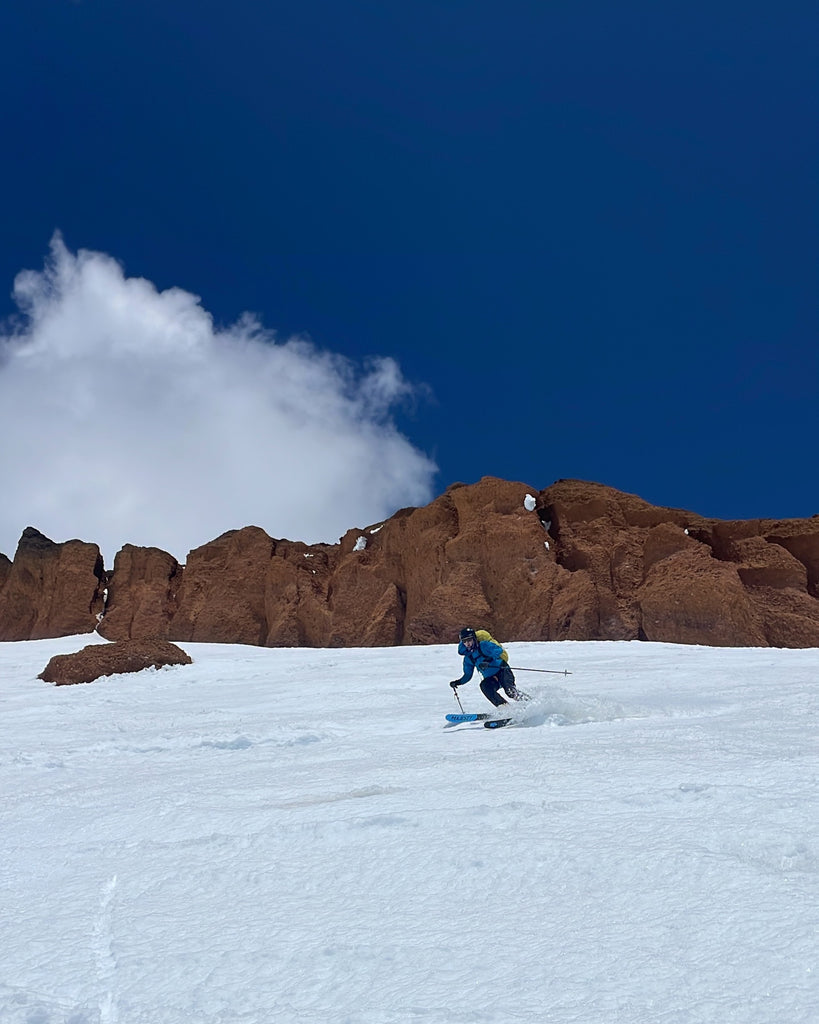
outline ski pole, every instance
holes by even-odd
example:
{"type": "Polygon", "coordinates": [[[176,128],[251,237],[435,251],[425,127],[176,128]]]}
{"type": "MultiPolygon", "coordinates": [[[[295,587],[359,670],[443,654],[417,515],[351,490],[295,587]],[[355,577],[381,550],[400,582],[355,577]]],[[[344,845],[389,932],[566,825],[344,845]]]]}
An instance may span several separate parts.
{"type": "Polygon", "coordinates": [[[464,714],[464,710],[462,705],[456,688],[453,688],[453,692],[456,700],[459,705],[462,714],[463,712],[464,714]]]}
{"type": "Polygon", "coordinates": [[[568,670],[548,670],[528,668],[517,667],[509,666],[514,671],[522,671],[564,675],[573,674],[568,670]]]}

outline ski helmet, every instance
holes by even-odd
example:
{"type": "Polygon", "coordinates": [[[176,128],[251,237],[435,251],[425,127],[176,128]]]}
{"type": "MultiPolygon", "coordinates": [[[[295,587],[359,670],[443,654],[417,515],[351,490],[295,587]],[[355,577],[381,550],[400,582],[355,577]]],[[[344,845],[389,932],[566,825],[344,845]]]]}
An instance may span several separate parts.
{"type": "Polygon", "coordinates": [[[459,636],[459,640],[463,642],[468,639],[477,640],[476,634],[474,629],[470,627],[465,627],[460,630],[459,636]]]}

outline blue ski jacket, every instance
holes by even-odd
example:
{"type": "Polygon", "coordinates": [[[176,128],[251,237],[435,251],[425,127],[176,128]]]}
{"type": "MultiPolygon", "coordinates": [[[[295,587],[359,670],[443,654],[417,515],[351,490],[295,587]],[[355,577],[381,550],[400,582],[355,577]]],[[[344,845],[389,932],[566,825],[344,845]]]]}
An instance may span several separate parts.
{"type": "Polygon", "coordinates": [[[458,653],[463,656],[463,677],[458,681],[458,685],[463,685],[471,679],[476,667],[484,679],[493,676],[506,664],[502,656],[502,647],[490,641],[479,641],[471,651],[467,650],[463,643],[459,643],[458,653]]]}

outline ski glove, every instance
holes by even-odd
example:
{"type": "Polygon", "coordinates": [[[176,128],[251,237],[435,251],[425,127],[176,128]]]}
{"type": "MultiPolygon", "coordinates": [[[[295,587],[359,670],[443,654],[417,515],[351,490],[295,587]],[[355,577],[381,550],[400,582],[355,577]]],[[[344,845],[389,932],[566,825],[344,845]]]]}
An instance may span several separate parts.
{"type": "Polygon", "coordinates": [[[460,680],[456,680],[449,683],[450,687],[454,689],[455,691],[460,684],[461,686],[461,682],[460,680]]]}

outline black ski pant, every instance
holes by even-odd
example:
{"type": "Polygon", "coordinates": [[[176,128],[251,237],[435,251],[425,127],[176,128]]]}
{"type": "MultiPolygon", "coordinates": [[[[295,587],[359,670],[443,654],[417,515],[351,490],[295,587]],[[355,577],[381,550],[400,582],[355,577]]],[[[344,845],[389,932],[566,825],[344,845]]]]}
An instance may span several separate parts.
{"type": "Polygon", "coordinates": [[[497,692],[502,688],[511,700],[525,700],[527,696],[516,689],[514,674],[508,665],[504,665],[496,674],[485,679],[480,684],[480,688],[485,697],[496,707],[508,702],[497,692]]]}

